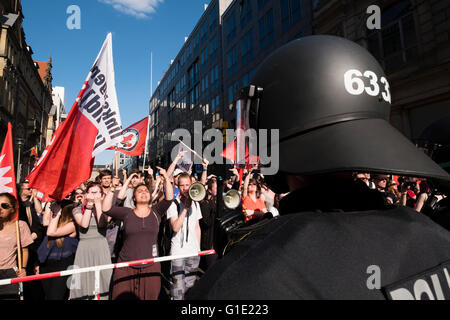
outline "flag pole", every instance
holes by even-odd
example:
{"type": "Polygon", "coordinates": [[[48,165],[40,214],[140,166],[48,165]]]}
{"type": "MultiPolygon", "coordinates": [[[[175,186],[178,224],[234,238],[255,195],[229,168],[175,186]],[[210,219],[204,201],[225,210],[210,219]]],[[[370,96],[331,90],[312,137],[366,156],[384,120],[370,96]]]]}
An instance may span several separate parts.
{"type": "Polygon", "coordinates": [[[115,176],[118,176],[118,155],[117,146],[114,148],[115,152],[115,176]]]}
{"type": "MultiPolygon", "coordinates": [[[[20,272],[22,269],[22,250],[21,246],[20,235],[19,221],[18,218],[15,222],[16,226],[16,236],[17,248],[18,268],[20,272]]],[[[20,300],[24,300],[23,295],[23,284],[19,284],[19,292],[20,300]]]]}
{"type": "Polygon", "coordinates": [[[180,140],[178,141],[182,144],[195,155],[200,159],[202,160],[203,163],[203,158],[196,152],[190,148],[180,140]]]}
{"type": "Polygon", "coordinates": [[[148,115],[148,119],[147,130],[146,140],[144,152],[143,168],[142,172],[145,173],[145,168],[147,152],[149,137],[150,118],[150,115],[148,115]]]}

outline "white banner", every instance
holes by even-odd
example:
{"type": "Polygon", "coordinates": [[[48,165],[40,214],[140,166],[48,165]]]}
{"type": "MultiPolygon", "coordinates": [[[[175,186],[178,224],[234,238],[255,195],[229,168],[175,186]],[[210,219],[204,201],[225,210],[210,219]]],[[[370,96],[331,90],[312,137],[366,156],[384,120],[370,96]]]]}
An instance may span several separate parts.
{"type": "Polygon", "coordinates": [[[115,84],[115,79],[112,48],[112,38],[111,33],[109,33],[85,82],[81,94],[77,99],[80,111],[95,125],[98,130],[95,144],[92,155],[94,157],[111,146],[118,144],[122,138],[122,127],[117,98],[115,84]]]}

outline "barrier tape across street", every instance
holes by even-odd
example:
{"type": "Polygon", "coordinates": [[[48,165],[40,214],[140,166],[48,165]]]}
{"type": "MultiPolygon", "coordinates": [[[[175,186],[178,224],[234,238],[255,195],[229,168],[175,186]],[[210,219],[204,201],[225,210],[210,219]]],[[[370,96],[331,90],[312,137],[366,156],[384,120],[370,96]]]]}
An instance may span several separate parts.
{"type": "Polygon", "coordinates": [[[202,251],[194,254],[194,253],[182,255],[160,257],[119,263],[75,269],[49,273],[30,276],[20,278],[16,278],[6,279],[0,280],[0,286],[46,279],[60,277],[89,272],[93,272],[110,269],[115,269],[140,265],[152,264],[153,263],[168,261],[198,256],[204,256],[214,254],[216,253],[215,250],[209,250],[205,251],[202,251]]]}

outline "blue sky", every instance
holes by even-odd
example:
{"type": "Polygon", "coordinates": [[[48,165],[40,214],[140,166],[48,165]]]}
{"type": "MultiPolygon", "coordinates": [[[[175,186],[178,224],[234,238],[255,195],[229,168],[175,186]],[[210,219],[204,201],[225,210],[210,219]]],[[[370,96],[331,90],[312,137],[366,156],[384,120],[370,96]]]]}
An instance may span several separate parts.
{"type": "MultiPolygon", "coordinates": [[[[123,128],[147,116],[150,94],[150,53],[153,52],[153,91],[169,66],[170,60],[175,58],[184,43],[184,38],[189,35],[204,11],[204,4],[211,2],[208,0],[33,0],[22,0],[22,7],[25,18],[23,25],[27,42],[34,51],[33,60],[47,61],[52,55],[53,73],[53,86],[64,86],[66,91],[65,103],[67,113],[72,106],[108,32],[112,32],[116,83],[116,87],[123,128]],[[66,22],[72,15],[66,11],[70,5],[76,5],[80,8],[81,28],[71,30],[67,28],[66,22]]],[[[96,164],[104,164],[113,160],[113,152],[107,151],[96,157],[96,164]]]]}

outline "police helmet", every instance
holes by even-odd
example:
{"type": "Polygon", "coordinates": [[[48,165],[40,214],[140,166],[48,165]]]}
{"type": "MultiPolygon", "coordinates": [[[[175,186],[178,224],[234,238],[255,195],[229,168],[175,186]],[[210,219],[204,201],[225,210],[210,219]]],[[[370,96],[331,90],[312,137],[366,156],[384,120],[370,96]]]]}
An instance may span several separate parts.
{"type": "Polygon", "coordinates": [[[262,89],[262,96],[257,107],[250,107],[249,118],[250,126],[254,129],[279,129],[280,138],[279,147],[279,169],[282,174],[307,175],[351,171],[387,173],[420,177],[428,177],[450,180],[450,176],[389,123],[391,104],[391,94],[389,82],[381,66],[371,54],[358,44],[345,39],[333,36],[317,35],[295,40],[285,45],[274,52],[260,65],[251,81],[252,85],[262,89]]]}

